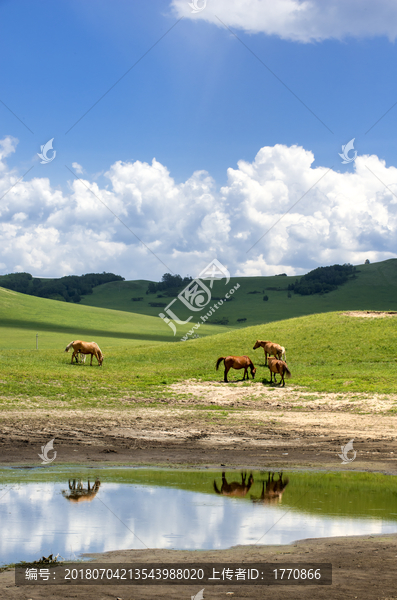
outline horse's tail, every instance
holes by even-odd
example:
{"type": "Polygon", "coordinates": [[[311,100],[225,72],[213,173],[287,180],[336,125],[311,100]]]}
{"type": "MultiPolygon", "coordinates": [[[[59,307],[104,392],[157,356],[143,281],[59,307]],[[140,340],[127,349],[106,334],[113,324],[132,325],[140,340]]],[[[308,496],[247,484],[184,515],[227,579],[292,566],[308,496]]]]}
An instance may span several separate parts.
{"type": "Polygon", "coordinates": [[[219,357],[216,364],[216,370],[218,370],[220,363],[225,360],[225,357],[219,357]]]}
{"type": "Polygon", "coordinates": [[[70,347],[73,345],[74,341],[73,341],[65,348],[65,352],[69,352],[70,347]]]}
{"type": "Polygon", "coordinates": [[[213,485],[215,493],[221,495],[221,491],[218,488],[216,482],[216,481],[215,479],[213,485]]]}
{"type": "Polygon", "coordinates": [[[280,347],[282,348],[282,361],[283,359],[286,363],[286,351],[284,347],[280,347]]]}
{"type": "Polygon", "coordinates": [[[284,365],[284,373],[285,375],[288,379],[291,378],[291,373],[286,365],[284,365]]]}

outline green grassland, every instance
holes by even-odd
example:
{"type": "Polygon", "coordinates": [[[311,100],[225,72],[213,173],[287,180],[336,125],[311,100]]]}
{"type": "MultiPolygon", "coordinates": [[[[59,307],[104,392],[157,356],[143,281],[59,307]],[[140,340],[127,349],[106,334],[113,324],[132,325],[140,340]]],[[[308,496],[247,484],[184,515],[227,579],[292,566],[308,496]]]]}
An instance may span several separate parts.
{"type": "MultiPolygon", "coordinates": [[[[334,292],[320,296],[287,296],[287,291],[268,291],[268,287],[287,287],[288,277],[234,279],[225,286],[225,281],[214,282],[213,301],[239,281],[240,287],[233,296],[234,300],[223,304],[218,311],[221,317],[227,316],[232,326],[201,325],[198,331],[201,338],[180,342],[180,338],[191,326],[178,326],[177,336],[156,316],[55,301],[22,294],[0,288],[0,394],[2,408],[25,407],[129,407],[128,397],[151,397],[154,403],[161,397],[167,397],[167,384],[193,378],[205,381],[223,381],[223,371],[214,371],[217,357],[233,354],[250,356],[258,370],[256,380],[268,386],[269,372],[264,365],[264,351],[251,349],[256,339],[269,339],[286,347],[288,364],[294,377],[286,385],[300,386],[302,390],[340,392],[397,393],[397,318],[353,318],[334,310],[336,304],[342,309],[392,310],[396,308],[397,259],[361,267],[357,278],[347,283],[334,292]],[[70,364],[71,354],[65,354],[64,349],[69,342],[79,338],[96,341],[104,352],[105,360],[102,369],[96,366],[70,364]],[[246,317],[249,327],[241,327],[236,318],[246,317]],[[269,296],[269,302],[263,302],[262,287],[269,296]],[[37,332],[39,336],[39,350],[35,350],[37,332]]],[[[91,296],[121,302],[124,294],[106,283],[91,296]]],[[[135,294],[143,282],[116,282],[115,286],[136,286],[135,294]]],[[[241,379],[241,372],[231,371],[229,379],[241,379]]],[[[138,310],[138,302],[129,302],[138,310]]]]}
{"type": "MultiPolygon", "coordinates": [[[[277,276],[269,277],[233,277],[227,285],[224,280],[214,282],[212,297],[224,298],[225,292],[238,283],[240,287],[233,296],[233,300],[223,304],[207,321],[212,324],[218,319],[225,318],[229,320],[226,328],[237,328],[312,314],[342,310],[397,310],[397,258],[377,263],[357,266],[357,278],[351,280],[334,291],[321,295],[301,296],[293,293],[288,297],[288,285],[295,282],[296,277],[277,276]],[[262,297],[266,294],[270,300],[265,302],[262,297]],[[237,322],[242,318],[246,318],[245,322],[237,322]]],[[[149,281],[135,281],[113,282],[98,286],[93,290],[93,294],[85,296],[81,301],[82,305],[114,309],[154,316],[163,309],[149,306],[149,302],[162,302],[166,305],[177,296],[174,292],[168,296],[166,291],[155,294],[145,295],[149,281]],[[139,297],[144,299],[137,301],[130,300],[139,297]]],[[[187,318],[190,313],[179,301],[174,307],[181,319],[187,318]]],[[[193,322],[199,320],[200,315],[206,313],[205,308],[193,322]]],[[[214,303],[210,301],[208,308],[214,303]]]]}
{"type": "MultiPolygon", "coordinates": [[[[75,339],[95,340],[100,346],[109,347],[132,346],[178,341],[179,337],[173,336],[173,332],[160,318],[95,307],[89,307],[31,296],[0,288],[0,349],[36,349],[36,333],[38,333],[39,349],[64,349],[69,342],[75,339]]],[[[225,330],[221,326],[205,325],[200,330],[200,335],[205,336],[225,330]]],[[[188,331],[189,326],[179,326],[178,334],[182,335],[188,331]]]]}
{"type": "MultiPolygon", "coordinates": [[[[374,319],[349,317],[337,312],[295,318],[223,333],[175,344],[163,343],[136,346],[128,345],[108,346],[104,343],[102,349],[105,355],[103,367],[70,364],[70,354],[63,353],[64,341],[58,350],[5,350],[8,328],[2,328],[3,339],[0,354],[0,395],[2,408],[29,407],[58,407],[63,408],[105,407],[129,408],[129,398],[150,397],[156,405],[156,399],[167,397],[167,384],[193,378],[205,381],[223,381],[223,371],[214,371],[217,357],[232,354],[250,356],[258,370],[256,380],[268,386],[269,370],[265,367],[263,349],[252,350],[255,339],[269,339],[280,343],[286,347],[288,364],[293,376],[286,385],[301,386],[301,390],[342,392],[397,393],[397,318],[391,317],[374,319]]],[[[242,372],[232,371],[230,380],[241,379],[242,372]]]]}

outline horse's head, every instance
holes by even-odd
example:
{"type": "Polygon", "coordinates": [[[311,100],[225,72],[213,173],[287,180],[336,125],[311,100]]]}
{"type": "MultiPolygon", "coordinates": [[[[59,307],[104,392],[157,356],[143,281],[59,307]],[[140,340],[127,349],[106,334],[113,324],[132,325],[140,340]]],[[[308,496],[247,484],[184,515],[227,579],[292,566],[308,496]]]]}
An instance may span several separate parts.
{"type": "Polygon", "coordinates": [[[103,366],[102,365],[104,359],[104,356],[101,352],[99,358],[98,364],[99,362],[99,366],[103,366]]]}
{"type": "Polygon", "coordinates": [[[257,340],[253,348],[253,350],[254,350],[260,347],[260,342],[261,341],[257,340]]]}
{"type": "Polygon", "coordinates": [[[252,364],[250,367],[251,369],[251,373],[253,379],[255,377],[256,369],[252,364]]]}

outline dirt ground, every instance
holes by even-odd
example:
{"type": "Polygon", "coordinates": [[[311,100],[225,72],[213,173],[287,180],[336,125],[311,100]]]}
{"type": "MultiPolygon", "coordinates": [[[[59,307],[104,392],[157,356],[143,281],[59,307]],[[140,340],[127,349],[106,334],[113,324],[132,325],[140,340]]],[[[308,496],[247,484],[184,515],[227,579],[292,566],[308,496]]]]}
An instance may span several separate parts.
{"type": "Polygon", "coordinates": [[[334,469],[341,469],[340,448],[353,438],[358,457],[348,465],[349,469],[382,471],[397,475],[396,417],[388,412],[397,407],[397,395],[338,394],[304,393],[291,386],[284,388],[265,388],[261,383],[251,383],[248,387],[240,381],[232,384],[198,382],[194,380],[168,386],[173,398],[164,399],[157,407],[150,406],[152,399],[147,399],[147,408],[142,398],[125,398],[122,402],[126,410],[32,410],[4,411],[0,418],[0,464],[7,465],[15,464],[38,465],[41,446],[53,438],[58,463],[140,464],[204,466],[249,467],[262,468],[288,466],[316,466],[334,469]],[[210,410],[213,405],[223,410],[210,410]]]}
{"type": "MultiPolygon", "coordinates": [[[[260,383],[247,386],[241,382],[229,384],[189,381],[168,387],[173,398],[167,398],[156,408],[136,398],[124,398],[123,405],[127,410],[39,410],[3,412],[0,418],[0,463],[5,466],[18,465],[32,466],[40,464],[41,446],[53,438],[57,464],[62,463],[107,465],[116,464],[223,467],[227,469],[240,467],[279,470],[298,466],[336,470],[343,469],[397,474],[396,417],[387,412],[396,408],[397,397],[393,395],[337,394],[304,393],[293,387],[264,389],[260,383]],[[357,457],[345,466],[339,457],[341,446],[353,439],[357,457]],[[221,406],[223,410],[211,410],[212,405],[221,406]]],[[[333,585],[321,587],[228,587],[207,586],[203,598],[262,598],[270,596],[274,599],[397,599],[397,535],[308,540],[285,546],[236,547],[228,550],[195,552],[156,550],[111,552],[96,558],[96,562],[198,562],[281,562],[331,562],[333,566],[333,585]]],[[[109,599],[190,598],[200,590],[200,586],[173,587],[157,586],[130,587],[90,586],[68,588],[15,586],[13,570],[0,573],[0,598],[20,600],[56,598],[109,599]]]]}

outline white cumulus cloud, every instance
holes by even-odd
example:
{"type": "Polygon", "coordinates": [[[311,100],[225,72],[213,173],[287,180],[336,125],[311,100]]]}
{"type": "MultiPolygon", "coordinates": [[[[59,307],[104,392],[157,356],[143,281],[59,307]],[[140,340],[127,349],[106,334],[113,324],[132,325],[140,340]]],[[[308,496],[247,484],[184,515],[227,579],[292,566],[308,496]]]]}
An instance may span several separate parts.
{"type": "Polygon", "coordinates": [[[7,168],[4,157],[15,149],[16,142],[7,138],[0,143],[0,148],[5,148],[0,176],[0,189],[6,192],[0,207],[0,232],[2,239],[0,258],[3,273],[25,270],[36,276],[59,276],[75,273],[111,271],[129,278],[158,279],[168,270],[182,274],[196,275],[216,257],[235,275],[269,275],[277,273],[300,274],[318,266],[350,262],[355,264],[394,257],[397,228],[397,169],[375,156],[357,156],[353,171],[341,167],[341,172],[321,167],[313,168],[314,155],[300,146],[277,145],[261,148],[252,162],[240,161],[236,168],[228,168],[226,185],[219,187],[209,173],[197,170],[185,182],[176,183],[166,166],[153,159],[151,163],[116,161],[106,172],[107,183],[99,185],[90,175],[80,180],[70,179],[63,192],[54,186],[48,178],[33,177],[30,181],[21,181],[10,189],[10,183],[18,180],[19,174],[7,168]]]}
{"type": "MultiPolygon", "coordinates": [[[[225,25],[251,33],[263,33],[269,35],[275,35],[283,39],[301,42],[321,41],[327,39],[343,39],[349,37],[363,37],[386,36],[393,42],[397,36],[397,3],[393,0],[279,0],[207,0],[205,8],[194,14],[187,0],[172,0],[171,5],[177,16],[194,19],[201,19],[222,27],[221,20],[225,25]]],[[[203,0],[199,0],[196,5],[203,7],[203,0]]]]}

